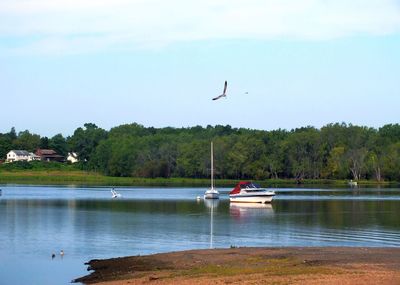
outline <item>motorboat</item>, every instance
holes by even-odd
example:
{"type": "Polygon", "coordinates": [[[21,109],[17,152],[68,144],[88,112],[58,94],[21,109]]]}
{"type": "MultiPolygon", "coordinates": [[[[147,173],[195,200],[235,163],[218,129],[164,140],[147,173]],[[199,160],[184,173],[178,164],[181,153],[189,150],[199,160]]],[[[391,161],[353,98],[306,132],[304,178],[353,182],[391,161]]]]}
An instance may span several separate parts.
{"type": "Polygon", "coordinates": [[[214,177],[213,160],[213,142],[211,142],[211,187],[205,191],[204,198],[205,199],[219,199],[219,193],[217,189],[215,189],[214,184],[214,180],[213,175],[214,177]]]}
{"type": "Polygon", "coordinates": [[[254,203],[270,203],[275,195],[275,192],[261,187],[260,185],[247,181],[240,181],[230,193],[229,196],[231,202],[254,203]]]}
{"type": "Polygon", "coordinates": [[[120,198],[122,196],[119,192],[118,194],[114,189],[111,190],[112,196],[112,198],[120,198]]]}

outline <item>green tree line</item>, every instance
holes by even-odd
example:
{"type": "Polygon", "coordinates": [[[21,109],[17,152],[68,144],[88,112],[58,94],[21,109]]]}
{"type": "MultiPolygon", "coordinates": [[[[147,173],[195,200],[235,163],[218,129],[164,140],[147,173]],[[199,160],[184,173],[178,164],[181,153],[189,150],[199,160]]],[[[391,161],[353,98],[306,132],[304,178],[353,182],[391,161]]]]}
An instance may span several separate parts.
{"type": "Polygon", "coordinates": [[[369,179],[395,181],[400,181],[400,124],[388,124],[378,129],[342,123],[329,124],[319,129],[312,127],[297,128],[289,131],[280,129],[271,131],[256,130],[217,125],[204,127],[198,126],[186,128],[161,128],[145,127],[135,123],[118,126],[107,131],[90,122],[74,131],[73,135],[64,137],[61,133],[49,138],[25,131],[17,133],[13,127],[9,133],[0,134],[0,157],[4,159],[10,149],[22,149],[33,151],[38,148],[50,148],[65,156],[70,150],[78,153],[81,163],[86,169],[96,171],[110,176],[139,177],[168,177],[207,178],[210,174],[210,142],[214,141],[214,163],[216,178],[229,179],[266,179],[270,178],[313,179],[369,179]]]}

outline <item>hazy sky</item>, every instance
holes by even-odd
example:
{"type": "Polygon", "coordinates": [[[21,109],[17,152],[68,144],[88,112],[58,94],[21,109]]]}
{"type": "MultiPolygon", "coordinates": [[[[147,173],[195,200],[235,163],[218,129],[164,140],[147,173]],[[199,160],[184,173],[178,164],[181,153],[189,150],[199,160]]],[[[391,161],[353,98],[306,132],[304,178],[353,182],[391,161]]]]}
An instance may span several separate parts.
{"type": "Polygon", "coordinates": [[[200,1],[168,0],[0,0],[0,132],[8,132],[13,125],[19,132],[26,129],[42,135],[52,136],[58,133],[69,135],[86,122],[92,122],[106,129],[125,123],[135,122],[154,127],[229,124],[233,126],[268,130],[280,128],[288,129],[309,125],[320,127],[331,122],[345,122],[376,127],[389,123],[400,123],[400,0],[204,0],[200,1]],[[224,80],[228,80],[228,98],[213,102],[211,98],[221,94],[224,80]]]}

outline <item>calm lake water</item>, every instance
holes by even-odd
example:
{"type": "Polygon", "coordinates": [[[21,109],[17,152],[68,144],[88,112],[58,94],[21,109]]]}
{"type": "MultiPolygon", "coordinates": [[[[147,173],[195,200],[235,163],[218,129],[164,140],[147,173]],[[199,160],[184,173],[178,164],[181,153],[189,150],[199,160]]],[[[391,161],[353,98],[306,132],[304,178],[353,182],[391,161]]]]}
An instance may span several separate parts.
{"type": "Polygon", "coordinates": [[[222,197],[219,201],[197,201],[195,197],[203,195],[204,188],[116,188],[123,198],[111,199],[110,188],[96,188],[45,186],[0,186],[2,190],[0,198],[0,284],[67,284],[73,279],[87,274],[85,262],[95,258],[104,258],[213,247],[224,248],[232,246],[351,246],[400,247],[400,188],[336,189],[276,189],[277,195],[271,206],[229,204],[228,194],[230,189],[219,189],[222,197]],[[61,257],[59,251],[64,249],[65,255],[61,257]],[[52,253],[56,254],[55,259],[51,257],[52,253]]]}

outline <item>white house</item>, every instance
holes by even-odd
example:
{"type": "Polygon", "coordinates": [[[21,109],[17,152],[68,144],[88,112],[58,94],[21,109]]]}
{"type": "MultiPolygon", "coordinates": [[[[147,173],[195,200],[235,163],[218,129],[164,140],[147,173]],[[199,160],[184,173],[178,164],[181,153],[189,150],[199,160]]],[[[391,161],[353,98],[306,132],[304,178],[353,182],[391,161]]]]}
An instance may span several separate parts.
{"type": "Polygon", "coordinates": [[[27,161],[40,160],[40,157],[34,154],[24,150],[12,150],[7,153],[7,157],[6,162],[23,161],[27,161]]]}
{"type": "Polygon", "coordinates": [[[41,159],[41,157],[37,155],[36,154],[31,152],[30,154],[29,152],[29,156],[28,161],[35,161],[33,160],[37,161],[40,161],[41,159]]]}
{"type": "Polygon", "coordinates": [[[69,152],[68,154],[67,161],[72,162],[70,163],[75,163],[79,161],[77,153],[73,152],[69,152]]]}
{"type": "Polygon", "coordinates": [[[6,161],[8,162],[21,161],[28,161],[29,159],[29,155],[30,155],[28,151],[22,150],[12,150],[7,153],[7,157],[6,161]]]}

